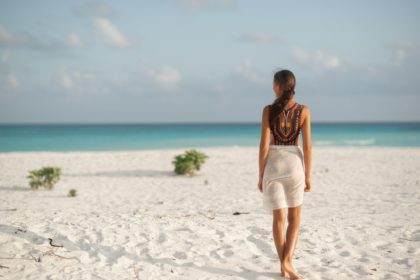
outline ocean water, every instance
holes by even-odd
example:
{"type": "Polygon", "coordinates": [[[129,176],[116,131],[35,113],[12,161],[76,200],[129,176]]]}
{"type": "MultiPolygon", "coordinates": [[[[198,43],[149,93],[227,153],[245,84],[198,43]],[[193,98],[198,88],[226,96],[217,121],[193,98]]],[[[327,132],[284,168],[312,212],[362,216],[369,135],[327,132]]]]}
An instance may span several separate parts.
{"type": "MultiPolygon", "coordinates": [[[[48,124],[40,125],[0,125],[0,152],[23,151],[80,151],[113,150],[158,149],[221,146],[249,146],[258,147],[260,134],[260,123],[243,124],[233,123],[222,124],[218,123],[204,123],[202,124],[91,124],[87,125],[71,124],[52,125],[48,124]]],[[[313,146],[377,146],[420,147],[420,122],[416,123],[312,123],[313,146]]]]}

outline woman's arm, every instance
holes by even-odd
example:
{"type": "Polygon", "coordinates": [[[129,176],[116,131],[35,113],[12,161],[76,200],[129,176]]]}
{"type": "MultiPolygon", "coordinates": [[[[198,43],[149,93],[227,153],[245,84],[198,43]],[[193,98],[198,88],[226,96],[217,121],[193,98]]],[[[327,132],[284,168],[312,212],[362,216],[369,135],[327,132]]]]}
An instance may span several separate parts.
{"type": "Polygon", "coordinates": [[[262,179],[264,174],[264,170],[268,153],[268,150],[270,142],[270,137],[269,116],[269,107],[268,105],[264,107],[262,115],[261,130],[261,134],[259,152],[259,181],[258,186],[260,191],[262,192],[262,179]]]}
{"type": "Polygon", "coordinates": [[[308,192],[311,190],[311,182],[312,160],[312,150],[311,127],[311,119],[309,107],[305,106],[302,113],[304,117],[303,124],[303,150],[304,154],[305,174],[305,180],[306,184],[305,191],[308,192]]]}

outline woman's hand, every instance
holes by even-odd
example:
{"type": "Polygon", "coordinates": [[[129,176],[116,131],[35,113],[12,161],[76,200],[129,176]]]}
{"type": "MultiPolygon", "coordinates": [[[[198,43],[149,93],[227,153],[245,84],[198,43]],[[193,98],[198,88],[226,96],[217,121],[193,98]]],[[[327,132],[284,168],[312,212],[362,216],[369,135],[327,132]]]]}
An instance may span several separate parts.
{"type": "Polygon", "coordinates": [[[259,177],[258,188],[261,193],[263,192],[262,185],[263,181],[263,177],[261,176],[259,177]]]}
{"type": "Polygon", "coordinates": [[[310,177],[306,177],[305,180],[305,187],[304,191],[306,192],[310,192],[311,190],[311,186],[312,188],[311,183],[311,179],[310,177]]]}

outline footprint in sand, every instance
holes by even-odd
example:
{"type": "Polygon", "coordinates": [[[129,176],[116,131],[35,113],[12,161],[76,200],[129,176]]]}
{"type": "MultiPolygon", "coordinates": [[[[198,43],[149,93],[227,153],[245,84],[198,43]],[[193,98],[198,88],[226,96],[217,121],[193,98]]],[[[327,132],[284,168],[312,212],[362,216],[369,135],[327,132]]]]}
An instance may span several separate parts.
{"type": "Polygon", "coordinates": [[[234,254],[232,250],[229,250],[233,247],[229,245],[225,245],[223,246],[211,251],[210,254],[210,256],[219,260],[220,260],[223,258],[230,257],[234,254]]]}
{"type": "Polygon", "coordinates": [[[164,233],[160,233],[158,239],[158,243],[164,243],[167,239],[167,235],[164,233]]]}
{"type": "Polygon", "coordinates": [[[276,258],[276,255],[273,253],[272,246],[269,244],[260,239],[255,238],[253,235],[251,235],[247,237],[247,240],[255,244],[255,246],[269,258],[272,259],[272,258],[276,258]]]}
{"type": "Polygon", "coordinates": [[[234,255],[233,251],[231,250],[225,250],[223,254],[225,257],[230,257],[234,255]]]}
{"type": "Polygon", "coordinates": [[[254,226],[246,228],[253,234],[259,234],[264,236],[265,235],[271,235],[271,232],[265,229],[254,226]]]}
{"type": "Polygon", "coordinates": [[[187,254],[184,252],[182,252],[178,251],[174,253],[173,256],[174,258],[184,260],[188,258],[187,254]]]}
{"type": "Polygon", "coordinates": [[[225,237],[225,233],[223,231],[217,230],[216,229],[216,233],[219,237],[219,239],[223,239],[225,237]]]}
{"type": "Polygon", "coordinates": [[[312,247],[316,247],[316,243],[313,242],[306,238],[302,238],[301,241],[303,243],[305,243],[311,246],[312,247]]]}
{"type": "Polygon", "coordinates": [[[349,251],[344,251],[338,254],[341,256],[344,257],[349,257],[351,255],[349,251]]]}
{"type": "Polygon", "coordinates": [[[345,244],[341,242],[337,244],[334,246],[336,249],[342,249],[345,245],[345,244]]]}

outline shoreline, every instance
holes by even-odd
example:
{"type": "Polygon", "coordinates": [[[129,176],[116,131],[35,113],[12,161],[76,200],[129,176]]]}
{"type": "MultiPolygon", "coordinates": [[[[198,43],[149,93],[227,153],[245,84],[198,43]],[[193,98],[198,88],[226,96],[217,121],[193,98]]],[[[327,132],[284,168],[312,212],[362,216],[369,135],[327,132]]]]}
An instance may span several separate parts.
{"type": "MultiPolygon", "coordinates": [[[[58,154],[62,153],[66,154],[71,153],[111,153],[150,152],[177,151],[183,151],[191,149],[204,150],[222,150],[239,149],[243,149],[250,150],[259,149],[259,147],[247,146],[201,146],[195,147],[191,147],[179,148],[174,147],[164,148],[158,148],[132,149],[110,150],[54,150],[32,151],[0,151],[0,155],[5,154],[33,154],[37,153],[42,154],[58,154]]],[[[312,145],[312,150],[329,150],[333,149],[342,150],[406,150],[420,150],[420,146],[316,146],[312,145]]]]}

